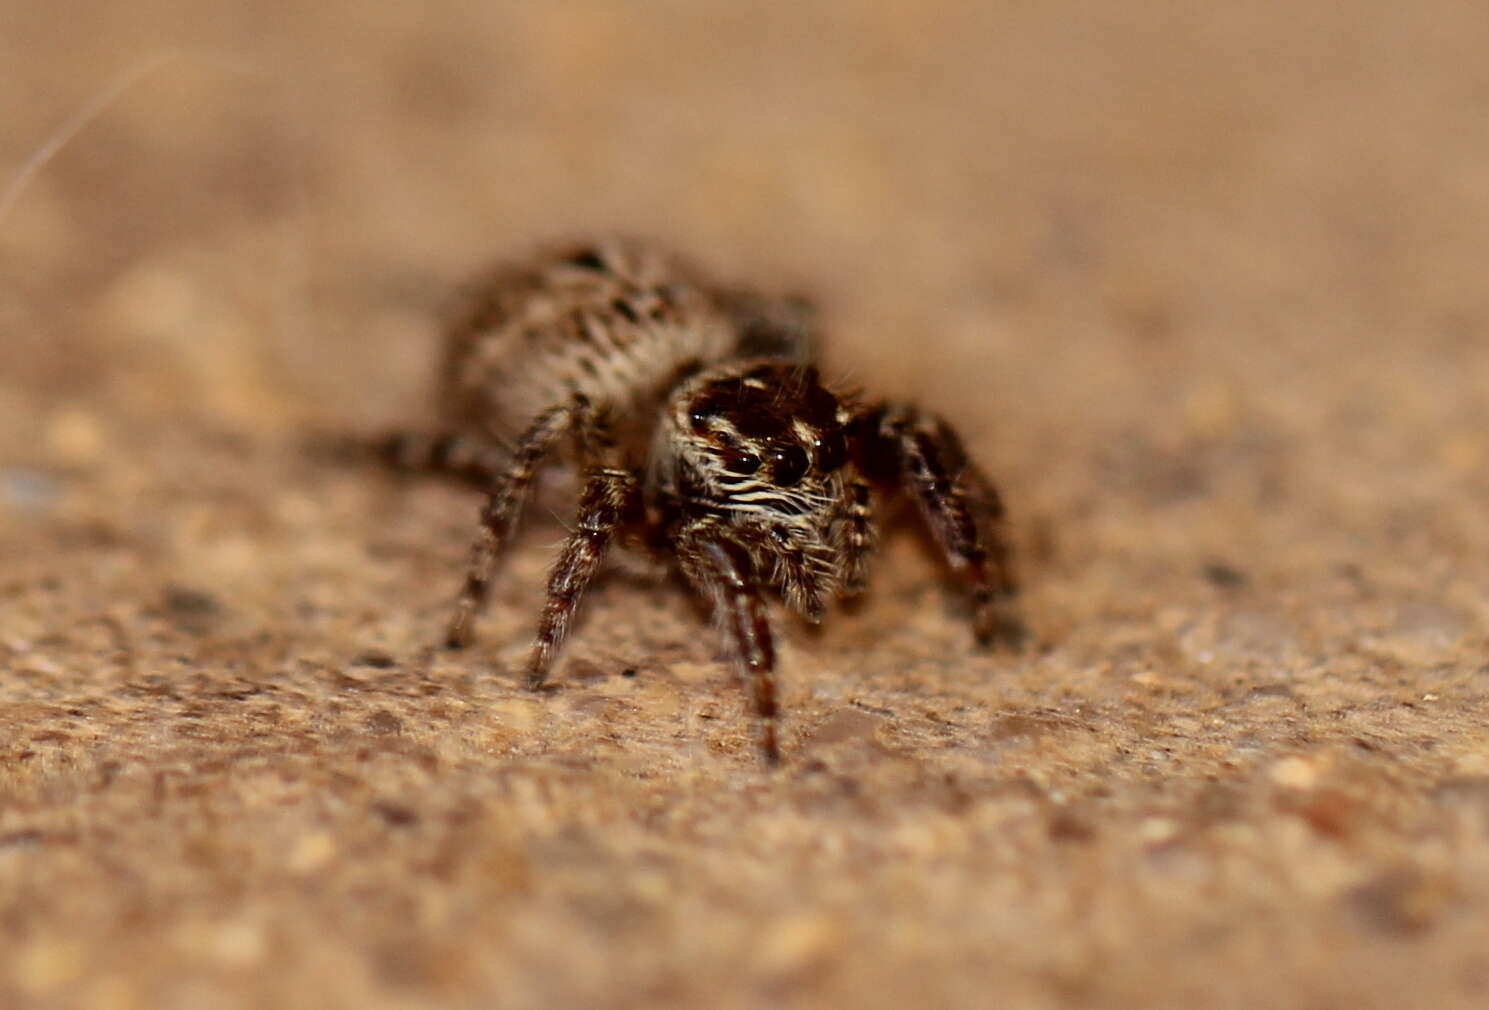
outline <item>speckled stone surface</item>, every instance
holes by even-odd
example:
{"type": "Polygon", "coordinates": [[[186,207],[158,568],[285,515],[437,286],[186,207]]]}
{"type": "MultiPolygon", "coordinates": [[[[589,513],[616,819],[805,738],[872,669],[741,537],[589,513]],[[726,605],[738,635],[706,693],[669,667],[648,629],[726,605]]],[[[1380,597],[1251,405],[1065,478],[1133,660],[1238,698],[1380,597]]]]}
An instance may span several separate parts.
{"type": "Polygon", "coordinates": [[[22,3],[0,33],[3,178],[112,83],[124,92],[3,206],[0,254],[0,1002],[5,1007],[1481,1007],[1489,1005],[1489,68],[1489,7],[1462,2],[1249,5],[1022,3],[601,4],[185,3],[22,3]],[[756,763],[743,701],[694,606],[678,588],[618,574],[596,593],[549,694],[529,695],[515,681],[567,500],[558,481],[533,514],[470,653],[436,651],[479,507],[470,492],[335,463],[306,448],[318,437],[425,418],[440,307],[472,269],[556,236],[615,229],[654,235],[731,278],[818,297],[829,329],[828,374],[935,406],[956,420],[1011,502],[1035,643],[1018,657],[975,653],[959,604],[909,526],[891,535],[867,601],[815,631],[783,622],[787,764],[770,774],[756,763]]]}

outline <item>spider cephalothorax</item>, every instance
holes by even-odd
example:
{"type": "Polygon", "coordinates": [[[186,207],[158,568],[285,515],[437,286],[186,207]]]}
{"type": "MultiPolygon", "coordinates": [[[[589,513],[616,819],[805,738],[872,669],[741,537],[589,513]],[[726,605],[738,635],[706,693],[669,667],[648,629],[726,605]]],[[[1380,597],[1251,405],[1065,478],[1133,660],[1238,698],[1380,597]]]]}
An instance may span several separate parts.
{"type": "Polygon", "coordinates": [[[617,532],[673,562],[689,583],[708,599],[728,650],[744,674],[760,717],[763,753],[772,762],[779,758],[774,652],[764,593],[776,589],[790,610],[819,621],[832,599],[861,591],[875,539],[874,502],[879,491],[902,491],[912,497],[946,560],[971,593],[975,634],[982,643],[1020,639],[998,496],[945,422],[912,409],[867,402],[824,386],[815,367],[802,303],[717,287],[678,262],[638,243],[610,241],[566,249],[524,269],[501,270],[486,279],[448,339],[444,380],[449,431],[433,437],[404,435],[385,440],[383,452],[399,464],[452,472],[487,489],[481,533],[447,638],[452,647],[466,645],[497,559],[544,460],[561,450],[576,460],[582,475],[577,522],[555,565],[527,672],[529,686],[542,685],[585,591],[617,532]]]}

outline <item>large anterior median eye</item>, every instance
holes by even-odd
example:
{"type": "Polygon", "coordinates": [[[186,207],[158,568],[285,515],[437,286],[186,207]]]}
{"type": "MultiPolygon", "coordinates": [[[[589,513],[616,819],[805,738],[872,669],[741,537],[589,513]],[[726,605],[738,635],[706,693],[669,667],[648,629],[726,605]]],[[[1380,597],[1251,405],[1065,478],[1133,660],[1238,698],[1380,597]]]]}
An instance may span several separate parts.
{"type": "Polygon", "coordinates": [[[747,453],[730,453],[724,457],[726,470],[731,473],[745,475],[755,474],[762,462],[758,456],[747,453]]]}
{"type": "Polygon", "coordinates": [[[791,445],[772,451],[770,455],[772,466],[772,482],[778,486],[787,487],[794,485],[804,476],[809,466],[809,460],[805,451],[798,445],[791,445]]]}

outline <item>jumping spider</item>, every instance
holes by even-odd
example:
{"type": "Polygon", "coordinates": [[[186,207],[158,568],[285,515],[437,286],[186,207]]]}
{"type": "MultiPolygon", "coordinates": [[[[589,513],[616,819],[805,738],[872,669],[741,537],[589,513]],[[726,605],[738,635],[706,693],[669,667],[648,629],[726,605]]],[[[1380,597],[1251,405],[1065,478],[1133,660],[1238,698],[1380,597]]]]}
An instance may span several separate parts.
{"type": "Polygon", "coordinates": [[[800,303],[717,287],[677,260],[641,243],[611,240],[561,250],[524,268],[502,269],[484,279],[448,335],[442,378],[446,432],[435,436],[400,434],[381,443],[382,455],[400,467],[444,472],[478,484],[488,493],[467,574],[446,639],[451,648],[468,645],[498,557],[531,491],[535,475],[556,453],[569,455],[582,473],[577,520],[556,562],[525,675],[529,688],[543,685],[583,596],[617,532],[659,560],[670,554],[686,581],[707,599],[731,656],[753,697],[766,761],[779,761],[774,646],[763,593],[776,589],[788,609],[816,623],[830,600],[861,592],[875,541],[875,488],[908,493],[953,572],[969,590],[977,641],[1016,644],[1021,638],[999,497],[944,420],[911,408],[870,402],[824,386],[814,366],[806,309],[800,303]]]}

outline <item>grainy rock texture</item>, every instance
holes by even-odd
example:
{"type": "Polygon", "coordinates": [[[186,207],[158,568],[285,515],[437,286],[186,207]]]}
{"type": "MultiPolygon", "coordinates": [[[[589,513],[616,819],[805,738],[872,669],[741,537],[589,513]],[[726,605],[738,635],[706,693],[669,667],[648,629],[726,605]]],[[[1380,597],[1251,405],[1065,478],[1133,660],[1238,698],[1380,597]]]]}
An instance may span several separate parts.
{"type": "Polygon", "coordinates": [[[1489,1005],[1489,42],[1489,6],[1455,0],[1239,5],[938,2],[755,4],[18,2],[0,30],[0,164],[11,174],[91,102],[117,97],[2,206],[0,255],[0,1005],[8,1007],[1444,1007],[1489,1005]],[[831,334],[829,373],[945,411],[1004,486],[1014,514],[1036,644],[1018,657],[976,654],[960,606],[909,527],[890,539],[868,600],[814,632],[783,623],[788,763],[769,774],[756,763],[743,701],[692,603],[676,587],[616,576],[597,593],[549,694],[526,694],[515,680],[565,506],[561,484],[534,514],[469,654],[436,652],[479,507],[470,492],[337,464],[306,448],[317,437],[425,418],[440,310],[470,270],[555,236],[614,229],[654,235],[741,282],[816,294],[831,334]]]}

